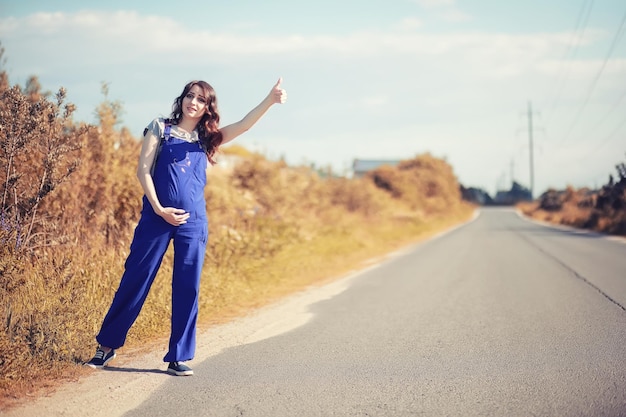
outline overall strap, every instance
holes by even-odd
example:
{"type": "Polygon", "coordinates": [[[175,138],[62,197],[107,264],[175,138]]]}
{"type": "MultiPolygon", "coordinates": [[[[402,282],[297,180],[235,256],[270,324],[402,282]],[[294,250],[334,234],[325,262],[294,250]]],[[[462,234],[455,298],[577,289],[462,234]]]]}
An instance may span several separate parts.
{"type": "Polygon", "coordinates": [[[170,119],[165,119],[164,122],[165,125],[163,135],[163,140],[169,140],[170,136],[171,128],[171,123],[170,119]]]}
{"type": "Polygon", "coordinates": [[[156,151],[150,171],[152,176],[154,173],[157,160],[160,154],[162,147],[166,140],[169,140],[170,136],[171,128],[171,119],[164,119],[164,128],[163,135],[156,150],[156,151]]]}

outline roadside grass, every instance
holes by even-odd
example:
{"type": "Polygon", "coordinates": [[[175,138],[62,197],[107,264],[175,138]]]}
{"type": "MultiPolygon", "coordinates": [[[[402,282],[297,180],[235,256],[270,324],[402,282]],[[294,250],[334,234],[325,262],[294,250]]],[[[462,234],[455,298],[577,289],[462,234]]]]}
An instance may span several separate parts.
{"type": "Polygon", "coordinates": [[[563,191],[549,190],[543,194],[535,201],[518,203],[517,208],[525,215],[535,219],[555,224],[565,225],[582,229],[586,229],[619,236],[626,236],[626,168],[621,164],[620,181],[616,183],[611,181],[600,190],[594,191],[585,188],[576,190],[572,186],[563,191]]]}
{"type": "MultiPolygon", "coordinates": [[[[67,380],[75,380],[89,371],[80,365],[92,355],[96,346],[94,339],[123,271],[124,252],[95,255],[89,251],[74,250],[19,263],[23,268],[19,275],[28,278],[11,291],[10,298],[3,292],[4,318],[7,331],[0,338],[3,374],[0,383],[0,408],[9,407],[67,380]]],[[[328,227],[309,239],[290,242],[272,256],[261,259],[241,257],[227,264],[213,264],[207,259],[201,285],[199,328],[205,330],[212,325],[225,322],[309,286],[323,284],[366,266],[368,261],[425,238],[469,218],[474,208],[462,205],[457,212],[427,221],[385,220],[364,224],[356,217],[342,223],[343,227],[328,227]]],[[[171,248],[167,253],[141,314],[129,334],[127,344],[135,354],[142,351],[140,346],[162,340],[166,349],[166,336],[169,332],[172,256],[171,248]]]]}
{"type": "MultiPolygon", "coordinates": [[[[65,90],[61,88],[53,101],[40,91],[35,77],[29,88],[10,87],[5,73],[0,71],[0,127],[0,166],[0,197],[0,327],[0,411],[47,391],[63,381],[74,380],[90,371],[81,364],[92,356],[96,347],[95,336],[118,286],[141,207],[142,190],[136,178],[136,166],[141,144],[126,128],[116,129],[121,105],[106,100],[96,109],[100,125],[75,124],[70,118],[75,106],[65,103],[65,90]]],[[[365,266],[367,262],[468,219],[475,208],[461,200],[460,187],[449,164],[426,153],[406,160],[395,167],[382,167],[359,179],[336,178],[304,166],[293,167],[235,147],[232,153],[239,161],[230,168],[214,168],[210,172],[206,195],[210,234],[201,284],[199,325],[203,330],[312,285],[322,284],[365,266]]],[[[128,335],[126,352],[138,352],[165,339],[170,332],[172,252],[168,251],[139,318],[128,335]]]]}
{"type": "MultiPolygon", "coordinates": [[[[426,237],[469,218],[474,208],[462,202],[458,196],[445,196],[446,203],[436,203],[438,196],[424,197],[424,207],[416,206],[416,197],[412,194],[410,205],[373,185],[371,179],[321,179],[309,169],[293,168],[255,155],[231,171],[213,170],[206,190],[211,231],[201,286],[199,327],[203,330],[217,323],[222,323],[306,287],[325,283],[366,266],[368,261],[426,237]]],[[[10,245],[3,246],[0,261],[0,319],[5,331],[0,334],[0,408],[8,407],[53,387],[59,382],[76,379],[88,372],[81,364],[90,358],[97,346],[94,338],[119,282],[132,236],[133,222],[118,222],[104,234],[88,222],[73,225],[76,234],[64,240],[75,243],[42,247],[29,251],[12,250],[10,245]],[[113,232],[118,242],[112,243],[110,237],[113,232]]],[[[172,261],[171,247],[165,257],[140,316],[129,333],[126,345],[134,352],[169,335],[172,261]]],[[[89,185],[79,179],[59,187],[57,200],[51,199],[44,208],[61,206],[59,222],[70,224],[65,218],[83,209],[84,201],[67,199],[67,194],[80,195],[73,187],[89,185]]],[[[128,182],[127,188],[119,186],[109,188],[108,204],[120,204],[114,193],[127,195],[128,204],[135,206],[141,197],[135,184],[128,182]]],[[[122,210],[103,206],[103,211],[133,212],[130,208],[122,210]]],[[[129,175],[123,166],[117,174],[129,175]]],[[[442,160],[441,169],[451,169],[442,160]]]]}

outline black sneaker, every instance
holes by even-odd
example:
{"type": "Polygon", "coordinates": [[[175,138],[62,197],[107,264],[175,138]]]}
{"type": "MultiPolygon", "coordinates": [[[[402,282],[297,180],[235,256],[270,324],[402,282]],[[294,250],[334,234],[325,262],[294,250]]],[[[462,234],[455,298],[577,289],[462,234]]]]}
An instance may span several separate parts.
{"type": "Polygon", "coordinates": [[[106,366],[110,361],[116,357],[115,351],[116,350],[112,349],[108,352],[106,352],[99,346],[93,358],[88,362],[84,365],[94,368],[101,368],[106,366]]]}
{"type": "Polygon", "coordinates": [[[170,362],[167,371],[167,373],[178,376],[188,376],[193,375],[193,370],[189,367],[183,363],[181,362],[175,361],[177,362],[170,362]]]}

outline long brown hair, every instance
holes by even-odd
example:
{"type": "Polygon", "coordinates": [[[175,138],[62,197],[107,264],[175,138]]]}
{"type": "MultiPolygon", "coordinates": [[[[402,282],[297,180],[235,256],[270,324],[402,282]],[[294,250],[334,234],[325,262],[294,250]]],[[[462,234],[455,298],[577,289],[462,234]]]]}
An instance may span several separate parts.
{"type": "Polygon", "coordinates": [[[171,117],[173,123],[178,124],[182,119],[182,103],[184,98],[193,86],[196,85],[202,89],[207,101],[207,113],[204,114],[197,125],[197,129],[200,141],[210,163],[215,164],[213,157],[218,148],[221,144],[223,139],[219,127],[220,118],[217,106],[217,100],[215,91],[211,85],[204,81],[199,80],[195,80],[190,82],[185,86],[181,95],[174,100],[171,117]]]}

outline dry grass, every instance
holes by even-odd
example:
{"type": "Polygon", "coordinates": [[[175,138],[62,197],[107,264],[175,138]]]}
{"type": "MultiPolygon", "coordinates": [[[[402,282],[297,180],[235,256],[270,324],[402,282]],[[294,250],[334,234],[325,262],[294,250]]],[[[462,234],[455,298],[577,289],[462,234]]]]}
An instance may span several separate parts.
{"type": "Polygon", "coordinates": [[[599,191],[592,191],[586,188],[576,190],[570,187],[563,191],[551,190],[547,191],[536,201],[519,203],[517,206],[523,214],[538,220],[616,235],[626,236],[626,167],[622,164],[617,166],[620,176],[620,181],[615,184],[612,180],[599,191]]]}
{"type": "MultiPolygon", "coordinates": [[[[211,231],[201,287],[200,326],[221,322],[310,285],[322,283],[363,266],[364,262],[467,219],[474,208],[460,201],[459,187],[449,165],[427,154],[408,161],[396,172],[373,173],[371,177],[357,180],[320,178],[308,168],[287,166],[238,149],[236,153],[243,161],[232,170],[213,169],[206,191],[211,231]],[[381,187],[373,178],[385,176],[388,186],[381,187]]],[[[4,330],[0,334],[0,408],[63,380],[79,378],[85,370],[79,365],[93,354],[96,334],[118,284],[138,214],[142,192],[134,173],[140,145],[125,129],[115,130],[119,106],[105,100],[98,109],[100,126],[80,131],[86,138],[81,147],[62,147],[76,138],[72,129],[58,129],[55,139],[63,151],[58,154],[59,161],[80,160],[67,180],[57,181],[27,219],[33,226],[29,245],[20,240],[20,221],[0,227],[0,319],[4,330]]],[[[172,254],[168,252],[142,311],[126,342],[131,347],[162,339],[169,331],[172,254]]],[[[0,185],[19,197],[19,187],[10,182],[14,175],[25,180],[39,177],[41,170],[20,171],[19,163],[0,176],[0,185]]],[[[25,95],[23,106],[36,106],[46,98],[25,95]]],[[[4,203],[3,216],[16,213],[17,205],[4,203]]],[[[3,144],[11,138],[0,136],[3,144]]],[[[4,161],[9,155],[0,153],[4,161]]]]}

